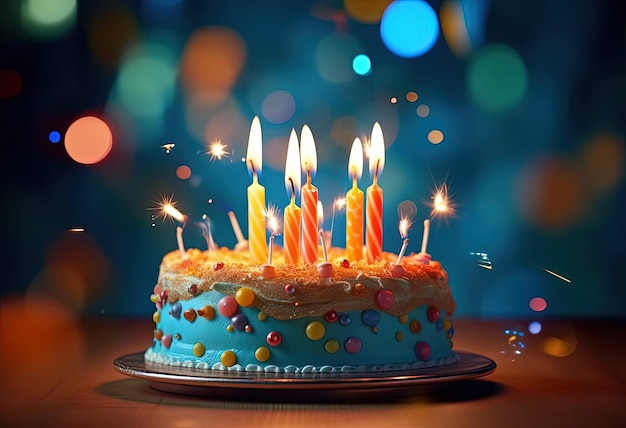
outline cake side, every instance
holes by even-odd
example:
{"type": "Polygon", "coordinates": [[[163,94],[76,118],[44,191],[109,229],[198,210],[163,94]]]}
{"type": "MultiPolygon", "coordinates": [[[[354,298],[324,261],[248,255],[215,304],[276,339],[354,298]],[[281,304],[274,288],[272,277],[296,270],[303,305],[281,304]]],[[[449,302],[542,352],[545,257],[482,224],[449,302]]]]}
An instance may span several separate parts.
{"type": "Polygon", "coordinates": [[[403,277],[394,277],[392,272],[395,256],[385,253],[382,261],[375,264],[353,263],[348,267],[341,265],[341,250],[331,249],[328,254],[334,268],[332,277],[320,277],[315,265],[275,266],[269,277],[263,275],[263,268],[248,264],[247,253],[222,249],[212,253],[189,249],[185,260],[177,251],[164,256],[153,298],[158,310],[153,317],[156,324],[153,347],[146,352],[146,360],[167,364],[214,369],[261,371],[364,371],[409,369],[454,363],[458,359],[452,350],[453,328],[450,319],[455,307],[445,272],[439,263],[422,264],[407,256],[403,261],[403,277]]]}

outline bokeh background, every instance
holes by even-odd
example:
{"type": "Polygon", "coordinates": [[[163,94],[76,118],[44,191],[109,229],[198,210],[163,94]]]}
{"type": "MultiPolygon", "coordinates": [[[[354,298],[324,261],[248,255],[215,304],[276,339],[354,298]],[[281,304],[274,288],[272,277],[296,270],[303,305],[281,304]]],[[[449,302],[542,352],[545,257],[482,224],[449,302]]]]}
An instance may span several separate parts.
{"type": "MultiPolygon", "coordinates": [[[[618,1],[464,0],[435,1],[333,0],[322,1],[76,0],[6,0],[1,3],[0,110],[4,195],[1,241],[5,273],[1,283],[4,311],[25,295],[44,318],[50,300],[74,315],[148,318],[154,309],[149,299],[162,255],[176,247],[174,223],[155,218],[158,201],[171,196],[192,220],[184,232],[188,247],[207,248],[198,223],[207,215],[217,244],[233,247],[236,241],[227,212],[233,210],[246,234],[246,188],[250,182],[244,159],[251,119],[258,114],[263,128],[263,168],[261,178],[269,201],[282,209],[289,201],[283,181],[288,135],[308,123],[315,137],[319,166],[314,180],[325,208],[325,228],[331,228],[334,201],[348,190],[347,161],[354,137],[368,139],[374,122],[382,124],[387,160],[379,181],[385,192],[384,249],[395,253],[400,247],[397,206],[410,199],[419,207],[408,252],[419,251],[423,219],[430,216],[433,192],[445,185],[454,214],[434,216],[428,251],[447,268],[458,305],[457,317],[626,317],[626,293],[624,284],[626,196],[624,183],[626,122],[625,21],[618,1]],[[225,155],[217,158],[209,153],[216,143],[224,144],[225,155]]],[[[336,246],[345,244],[345,212],[335,209],[332,240],[336,246]]],[[[359,187],[371,185],[366,163],[359,187]]]]}

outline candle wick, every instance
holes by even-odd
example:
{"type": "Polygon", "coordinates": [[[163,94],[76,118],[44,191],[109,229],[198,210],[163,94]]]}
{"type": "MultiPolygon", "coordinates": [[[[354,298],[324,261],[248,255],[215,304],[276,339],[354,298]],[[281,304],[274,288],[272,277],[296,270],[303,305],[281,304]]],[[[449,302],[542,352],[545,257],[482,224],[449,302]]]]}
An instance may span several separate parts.
{"type": "Polygon", "coordinates": [[[295,186],[292,178],[290,177],[288,178],[291,184],[292,192],[292,200],[295,199],[295,186]]]}
{"type": "Polygon", "coordinates": [[[253,174],[255,177],[256,178],[257,173],[252,160],[249,160],[250,166],[252,170],[253,174]]]}

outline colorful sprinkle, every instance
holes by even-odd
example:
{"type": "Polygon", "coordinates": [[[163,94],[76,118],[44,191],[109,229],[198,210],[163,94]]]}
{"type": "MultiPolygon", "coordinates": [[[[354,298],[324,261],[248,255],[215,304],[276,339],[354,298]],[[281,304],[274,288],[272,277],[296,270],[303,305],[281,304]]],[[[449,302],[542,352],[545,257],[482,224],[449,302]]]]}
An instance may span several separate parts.
{"type": "Polygon", "coordinates": [[[154,338],[158,341],[160,341],[163,335],[163,334],[162,330],[158,329],[155,329],[154,332],[154,338]]]}
{"type": "Polygon", "coordinates": [[[236,363],[237,359],[236,355],[233,351],[229,350],[223,352],[220,358],[220,361],[224,366],[229,367],[233,366],[236,363]]]}
{"type": "Polygon", "coordinates": [[[157,294],[153,294],[150,296],[150,300],[151,302],[157,304],[155,303],[159,302],[159,296],[157,294]]]}
{"type": "Polygon", "coordinates": [[[438,332],[443,330],[443,321],[441,320],[437,320],[435,323],[436,331],[438,331],[438,332]]]}
{"type": "Polygon", "coordinates": [[[418,359],[422,361],[426,361],[430,359],[431,350],[430,346],[427,342],[423,341],[418,341],[415,345],[415,354],[418,359]]]}
{"type": "Polygon", "coordinates": [[[159,311],[155,311],[152,318],[155,323],[159,323],[160,321],[161,316],[161,312],[159,311]]]}
{"type": "Polygon", "coordinates": [[[322,278],[330,278],[333,276],[334,272],[334,268],[332,264],[328,262],[323,262],[317,265],[317,267],[319,276],[322,278]]]}
{"type": "Polygon", "coordinates": [[[339,317],[337,312],[333,310],[329,310],[324,316],[324,318],[327,322],[332,323],[336,322],[337,321],[339,317]]]}
{"type": "Polygon", "coordinates": [[[321,322],[317,321],[312,321],[307,324],[305,331],[307,337],[311,340],[319,340],[324,336],[325,332],[325,327],[321,322]]]}
{"type": "Polygon", "coordinates": [[[156,283],[153,289],[153,293],[157,294],[157,295],[162,291],[160,286],[157,282],[157,285],[156,283]]]}
{"type": "Polygon", "coordinates": [[[252,325],[247,324],[246,326],[245,324],[244,331],[247,333],[251,333],[253,330],[251,326],[252,325]]]}
{"type": "Polygon", "coordinates": [[[167,302],[168,298],[168,294],[167,290],[165,290],[160,293],[159,294],[159,301],[161,304],[165,304],[167,302]]]}
{"type": "Polygon", "coordinates": [[[261,311],[260,311],[257,316],[258,320],[261,321],[265,321],[267,318],[267,314],[265,312],[261,311]]]}
{"type": "Polygon", "coordinates": [[[270,350],[266,347],[259,347],[255,352],[255,358],[260,362],[264,362],[268,360],[270,358],[271,354],[270,350]]]}
{"type": "Polygon", "coordinates": [[[230,323],[226,328],[227,332],[232,333],[236,330],[234,328],[230,323]]]}
{"type": "Polygon", "coordinates": [[[382,309],[388,309],[392,307],[394,303],[395,298],[393,293],[389,290],[384,289],[379,291],[378,291],[375,297],[376,304],[382,309]]]}
{"type": "Polygon", "coordinates": [[[161,341],[162,345],[168,349],[170,348],[172,341],[172,335],[168,334],[162,336],[161,341]]]}
{"type": "Polygon", "coordinates": [[[433,306],[429,306],[427,312],[427,318],[429,322],[433,323],[439,318],[440,314],[440,313],[439,309],[433,306]]]}
{"type": "Polygon", "coordinates": [[[215,316],[215,311],[213,307],[208,305],[207,305],[202,308],[197,310],[197,314],[209,320],[213,319],[215,316]]]}
{"type": "Polygon", "coordinates": [[[241,287],[243,288],[238,289],[236,293],[235,298],[238,304],[244,307],[251,306],[255,299],[255,294],[252,289],[245,287],[241,287]]]}
{"type": "Polygon", "coordinates": [[[188,308],[190,309],[185,310],[184,314],[183,314],[185,319],[190,322],[192,322],[195,320],[196,316],[196,311],[192,308],[188,308]]]}
{"type": "Polygon", "coordinates": [[[398,317],[398,322],[401,324],[407,324],[408,322],[408,314],[404,314],[399,316],[398,317]]]}
{"type": "Polygon", "coordinates": [[[454,329],[453,327],[449,327],[451,328],[447,330],[447,335],[449,339],[452,339],[454,335],[454,329]]]}
{"type": "Polygon", "coordinates": [[[360,283],[358,283],[353,286],[353,292],[356,294],[361,294],[365,291],[365,287],[364,284],[360,283]]]}
{"type": "Polygon", "coordinates": [[[266,340],[269,345],[274,347],[280,345],[281,341],[282,343],[282,338],[281,334],[275,331],[272,331],[267,335],[266,340]]]}
{"type": "Polygon", "coordinates": [[[398,331],[396,331],[395,336],[396,341],[400,342],[404,340],[404,336],[402,332],[398,331]]]}
{"type": "Polygon", "coordinates": [[[324,346],[325,351],[331,354],[335,353],[339,350],[340,346],[338,340],[334,339],[331,339],[327,340],[324,346]]]}
{"type": "Polygon", "coordinates": [[[224,267],[224,263],[222,262],[218,262],[213,265],[213,270],[216,271],[217,271],[223,268],[224,267]]]}
{"type": "Polygon", "coordinates": [[[231,319],[232,326],[237,330],[242,331],[246,328],[245,327],[248,323],[248,319],[246,315],[241,313],[234,315],[231,319]]]}
{"type": "Polygon", "coordinates": [[[409,328],[412,333],[417,334],[421,331],[421,324],[419,321],[415,320],[411,320],[411,321],[409,324],[409,328]]]}
{"type": "Polygon", "coordinates": [[[296,293],[296,289],[294,285],[290,284],[286,284],[284,288],[286,294],[292,296],[296,293]]]}
{"type": "Polygon", "coordinates": [[[183,339],[182,338],[181,334],[179,333],[175,333],[174,335],[174,339],[179,340],[183,339]]]}
{"type": "Polygon", "coordinates": [[[218,310],[220,314],[226,317],[232,317],[238,310],[238,305],[236,299],[232,296],[226,296],[219,300],[218,306],[218,310]]]}
{"type": "Polygon", "coordinates": [[[349,260],[348,260],[344,258],[344,259],[341,260],[340,265],[340,266],[344,268],[348,268],[350,267],[350,263],[349,260]]]}
{"type": "Polygon", "coordinates": [[[192,295],[196,295],[198,291],[198,287],[197,284],[193,283],[188,286],[188,292],[192,295]]]}
{"type": "Polygon", "coordinates": [[[199,342],[198,342],[194,344],[192,350],[193,354],[197,357],[199,357],[203,356],[205,352],[205,348],[203,344],[199,342]]]}
{"type": "Polygon", "coordinates": [[[339,323],[340,325],[345,326],[350,325],[352,321],[350,315],[346,314],[339,316],[339,323]]]}
{"type": "Polygon", "coordinates": [[[351,354],[355,354],[361,351],[362,344],[361,340],[355,337],[350,337],[345,341],[344,346],[345,350],[349,353],[351,354]]]}
{"type": "Polygon", "coordinates": [[[180,302],[177,302],[172,305],[170,313],[174,318],[179,319],[182,311],[182,306],[180,302]]]}
{"type": "Polygon", "coordinates": [[[443,322],[443,329],[447,331],[448,330],[452,327],[451,321],[446,317],[443,322]]]}
{"type": "Polygon", "coordinates": [[[380,319],[380,313],[373,309],[372,309],[364,311],[361,315],[361,319],[364,324],[369,327],[373,327],[377,325],[379,323],[380,319]]]}

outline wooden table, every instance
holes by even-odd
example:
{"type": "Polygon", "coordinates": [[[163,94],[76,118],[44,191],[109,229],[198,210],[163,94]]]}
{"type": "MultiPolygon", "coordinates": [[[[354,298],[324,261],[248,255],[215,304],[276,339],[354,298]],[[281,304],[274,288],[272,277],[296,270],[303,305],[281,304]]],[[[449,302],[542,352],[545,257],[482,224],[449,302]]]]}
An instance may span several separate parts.
{"type": "Polygon", "coordinates": [[[8,337],[3,332],[0,426],[120,427],[298,427],[303,426],[344,427],[429,427],[626,427],[626,320],[543,320],[540,334],[529,334],[527,321],[511,320],[455,320],[455,347],[460,350],[477,353],[493,359],[499,365],[495,373],[480,379],[450,383],[429,393],[396,399],[369,400],[365,402],[317,403],[256,402],[214,399],[165,393],[151,389],[146,381],[123,376],[114,369],[113,362],[117,357],[147,348],[151,343],[152,322],[148,320],[120,320],[101,318],[75,321],[37,332],[41,343],[8,337]],[[26,352],[7,349],[7,342],[26,352]]]}

